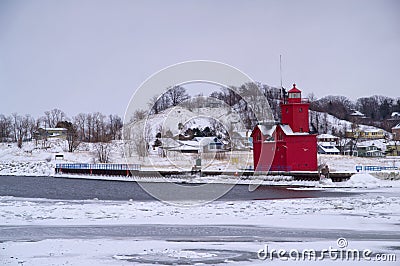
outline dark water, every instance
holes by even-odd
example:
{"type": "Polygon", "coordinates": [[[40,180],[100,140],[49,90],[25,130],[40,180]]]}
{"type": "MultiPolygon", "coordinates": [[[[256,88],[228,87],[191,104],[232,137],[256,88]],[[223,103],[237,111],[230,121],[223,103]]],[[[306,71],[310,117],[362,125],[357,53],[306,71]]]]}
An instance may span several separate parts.
{"type": "MultiPolygon", "coordinates": [[[[136,182],[110,181],[104,180],[74,179],[67,178],[4,176],[0,176],[0,196],[8,196],[32,198],[41,198],[71,200],[83,200],[96,198],[102,200],[127,200],[131,199],[141,201],[156,200],[151,196],[136,182]]],[[[274,199],[297,198],[326,197],[350,196],[350,193],[326,191],[322,190],[291,190],[290,187],[264,186],[260,186],[255,191],[249,192],[249,185],[236,185],[218,200],[261,200],[274,199]]],[[[168,195],[170,200],[174,200],[177,192],[185,186],[197,186],[187,184],[183,186],[176,186],[172,189],[164,183],[151,183],[152,188],[168,195]]],[[[207,192],[219,191],[224,189],[228,190],[231,186],[222,184],[214,184],[207,187],[207,192]]],[[[175,199],[180,200],[202,199],[202,195],[193,195],[193,192],[175,199]]]]}

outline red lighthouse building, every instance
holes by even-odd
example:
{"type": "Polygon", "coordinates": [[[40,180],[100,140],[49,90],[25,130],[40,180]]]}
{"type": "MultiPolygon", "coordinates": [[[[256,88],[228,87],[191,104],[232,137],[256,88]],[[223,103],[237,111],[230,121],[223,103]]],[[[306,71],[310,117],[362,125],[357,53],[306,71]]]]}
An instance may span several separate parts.
{"type": "Polygon", "coordinates": [[[301,98],[301,92],[294,84],[292,89],[288,91],[288,96],[284,95],[280,102],[282,123],[268,124],[262,123],[256,126],[252,132],[253,144],[253,149],[254,167],[255,171],[316,171],[318,167],[317,164],[317,147],[316,134],[309,134],[309,100],[301,98]]]}

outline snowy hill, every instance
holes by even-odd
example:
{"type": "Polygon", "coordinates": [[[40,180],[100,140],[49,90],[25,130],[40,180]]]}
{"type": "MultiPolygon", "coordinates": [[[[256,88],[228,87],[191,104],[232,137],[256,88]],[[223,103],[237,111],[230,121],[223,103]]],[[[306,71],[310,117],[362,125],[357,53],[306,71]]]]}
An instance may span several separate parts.
{"type": "MultiPolygon", "coordinates": [[[[317,129],[319,134],[325,133],[334,135],[338,136],[346,131],[351,129],[353,123],[349,121],[340,119],[334,116],[327,113],[319,112],[310,110],[309,116],[310,118],[310,123],[317,129]]],[[[381,128],[379,128],[372,126],[359,124],[361,125],[358,125],[361,130],[377,130],[381,128]]],[[[385,131],[386,134],[390,135],[390,132],[385,131]]]]}
{"type": "Polygon", "coordinates": [[[221,126],[227,127],[234,125],[235,129],[239,131],[244,130],[244,125],[240,122],[240,118],[238,114],[227,108],[213,108],[209,107],[199,108],[192,110],[178,106],[166,109],[158,114],[153,114],[144,119],[128,125],[137,128],[144,128],[143,124],[149,125],[151,131],[150,135],[155,136],[162,128],[162,133],[169,131],[175,136],[181,133],[181,131],[178,127],[179,124],[185,125],[185,129],[192,127],[204,128],[205,127],[214,127],[216,122],[221,126]]]}

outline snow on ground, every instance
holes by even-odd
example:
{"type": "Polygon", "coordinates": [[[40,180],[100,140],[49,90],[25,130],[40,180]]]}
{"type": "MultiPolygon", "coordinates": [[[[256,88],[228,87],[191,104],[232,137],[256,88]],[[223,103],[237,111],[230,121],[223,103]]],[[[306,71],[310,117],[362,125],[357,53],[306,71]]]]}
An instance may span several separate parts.
{"type": "MultiPolygon", "coordinates": [[[[188,208],[168,205],[157,201],[140,202],[132,201],[105,201],[95,200],[75,201],[0,197],[0,226],[42,226],[107,225],[175,225],[223,225],[248,226],[312,230],[330,230],[340,235],[340,230],[354,230],[363,233],[376,230],[384,232],[397,231],[400,220],[400,207],[399,188],[381,188],[377,190],[367,188],[362,195],[333,198],[289,199],[285,200],[216,202],[188,208]]],[[[180,261],[203,263],[214,260],[213,265],[220,263],[227,265],[259,265],[272,262],[258,259],[254,254],[266,245],[270,248],[287,250],[296,249],[302,250],[311,248],[320,250],[332,247],[337,248],[337,243],[331,239],[321,240],[304,239],[304,241],[276,240],[261,241],[221,240],[216,239],[209,241],[169,241],[145,238],[80,238],[48,239],[37,241],[29,241],[29,235],[25,241],[9,241],[0,243],[0,262],[4,265],[137,265],[152,265],[151,261],[163,264],[180,261]]],[[[387,247],[398,247],[399,242],[394,240],[380,241],[360,241],[349,239],[349,248],[370,249],[377,253],[391,253],[399,255],[397,249],[391,250],[387,247]]],[[[311,262],[315,265],[363,265],[364,261],[335,261],[328,258],[322,261],[311,262]]],[[[274,260],[274,265],[309,265],[310,261],[286,261],[274,260]]],[[[372,176],[358,175],[353,181],[369,179],[367,183],[376,183],[372,176]]],[[[381,265],[396,265],[394,261],[381,265]]],[[[345,191],[354,191],[352,188],[345,191]]]]}
{"type": "Polygon", "coordinates": [[[396,167],[400,168],[400,157],[398,156],[383,157],[375,158],[362,157],[358,157],[343,155],[330,155],[318,154],[318,163],[320,164],[324,163],[328,165],[331,171],[345,171],[354,172],[356,171],[355,167],[358,165],[365,166],[381,166],[396,167]]]}
{"type": "Polygon", "coordinates": [[[338,199],[307,199],[263,201],[216,202],[189,208],[171,206],[160,202],[124,202],[89,200],[85,201],[61,201],[26,199],[6,198],[2,197],[0,201],[1,206],[0,215],[3,225],[92,225],[159,224],[193,224],[224,225],[228,224],[237,225],[252,225],[274,227],[327,229],[380,230],[398,230],[396,223],[400,222],[399,217],[400,203],[398,197],[385,197],[375,196],[367,199],[358,198],[338,199]]]}
{"type": "Polygon", "coordinates": [[[54,164],[49,163],[44,161],[40,162],[41,161],[37,162],[3,162],[0,166],[0,174],[3,175],[8,175],[29,176],[50,176],[54,175],[54,164]]]}
{"type": "MultiPolygon", "coordinates": [[[[59,162],[72,163],[76,162],[79,163],[93,163],[96,158],[96,152],[95,143],[82,143],[79,145],[77,150],[71,153],[67,151],[67,141],[59,138],[49,138],[46,142],[44,146],[40,143],[36,143],[35,141],[31,141],[23,142],[22,149],[18,148],[16,143],[0,143],[0,163],[9,162],[39,162],[43,161],[55,163],[59,162]],[[55,155],[61,155],[65,156],[63,160],[55,160],[55,155]]],[[[122,141],[113,141],[110,143],[111,155],[111,161],[115,160],[116,161],[123,157],[122,145],[122,141]]]]}
{"type": "MultiPolygon", "coordinates": [[[[351,176],[350,180],[346,181],[345,183],[350,186],[357,186],[361,187],[366,186],[371,187],[369,186],[375,187],[379,184],[382,183],[381,180],[380,180],[369,174],[365,173],[358,173],[356,174],[351,176]]],[[[391,184],[391,182],[387,182],[387,184],[391,184]]]]}
{"type": "MultiPolygon", "coordinates": [[[[271,260],[270,257],[264,260],[258,258],[257,254],[267,246],[271,249],[283,249],[288,253],[291,249],[302,251],[307,249],[320,250],[332,248],[337,248],[336,241],[288,242],[275,242],[269,241],[264,243],[252,242],[176,242],[157,240],[145,240],[108,239],[104,240],[94,239],[50,239],[37,242],[8,242],[0,245],[5,249],[1,252],[7,252],[7,256],[0,257],[0,261],[5,265],[38,265],[42,266],[53,265],[139,265],[166,265],[158,262],[161,260],[169,262],[168,265],[180,265],[177,261],[185,261],[194,262],[191,264],[187,263],[182,265],[241,265],[346,265],[396,265],[396,261],[378,261],[375,254],[395,254],[395,252],[386,253],[380,249],[382,242],[374,241],[352,241],[349,248],[361,251],[368,249],[375,252],[371,261],[346,259],[332,259],[327,255],[323,261],[317,258],[311,261],[306,258],[296,260],[287,256],[285,260],[275,258],[271,260]],[[139,263],[147,259],[148,263],[139,263]]],[[[387,241],[387,245],[393,244],[387,241]]]]}

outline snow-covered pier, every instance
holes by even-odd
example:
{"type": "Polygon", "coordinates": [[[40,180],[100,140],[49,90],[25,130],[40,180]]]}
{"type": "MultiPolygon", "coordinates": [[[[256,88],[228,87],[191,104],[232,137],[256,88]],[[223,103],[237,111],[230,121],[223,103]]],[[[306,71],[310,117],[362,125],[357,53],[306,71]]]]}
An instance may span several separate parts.
{"type": "MultiPolygon", "coordinates": [[[[272,171],[266,172],[250,170],[227,171],[223,170],[204,170],[188,171],[173,169],[159,169],[155,170],[141,169],[140,164],[56,164],[55,171],[56,174],[73,174],[96,175],[119,176],[126,176],[130,177],[134,176],[141,177],[155,177],[186,176],[191,176],[195,175],[204,176],[218,176],[222,175],[229,176],[235,176],[245,178],[252,176],[291,176],[295,180],[304,180],[315,181],[320,179],[320,174],[316,171],[272,171]]],[[[333,172],[328,175],[335,182],[341,182],[349,179],[354,173],[350,172],[333,172]]]]}

